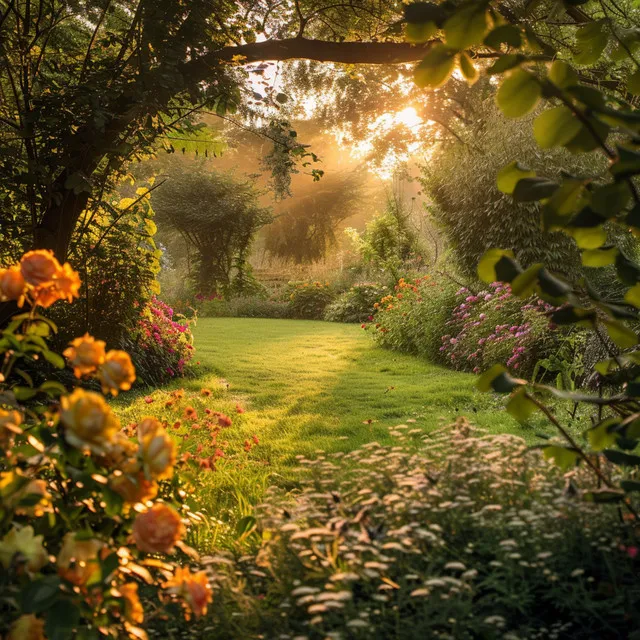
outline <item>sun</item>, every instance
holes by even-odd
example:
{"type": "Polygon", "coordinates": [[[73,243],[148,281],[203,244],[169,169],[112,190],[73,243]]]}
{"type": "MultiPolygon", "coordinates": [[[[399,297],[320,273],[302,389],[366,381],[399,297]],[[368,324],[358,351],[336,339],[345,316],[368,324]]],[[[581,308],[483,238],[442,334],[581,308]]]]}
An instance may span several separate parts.
{"type": "Polygon", "coordinates": [[[394,119],[397,123],[405,126],[409,128],[415,127],[423,123],[423,119],[418,115],[416,109],[413,107],[408,107],[403,110],[395,114],[394,119]]]}

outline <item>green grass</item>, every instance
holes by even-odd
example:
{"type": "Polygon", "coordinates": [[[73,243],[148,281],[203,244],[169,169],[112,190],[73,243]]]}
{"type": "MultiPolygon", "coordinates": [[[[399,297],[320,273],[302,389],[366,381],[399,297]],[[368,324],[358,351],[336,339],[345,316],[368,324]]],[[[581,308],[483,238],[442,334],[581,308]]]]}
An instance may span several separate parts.
{"type": "MultiPolygon", "coordinates": [[[[307,321],[211,318],[199,320],[194,332],[200,373],[196,379],[181,380],[179,385],[192,394],[179,408],[164,409],[169,390],[153,392],[154,403],[146,404],[142,398],[150,392],[122,395],[117,404],[124,422],[134,421],[147,414],[162,415],[171,425],[189,403],[201,414],[205,406],[233,417],[233,426],[222,431],[218,442],[226,440],[225,456],[215,472],[200,472],[193,478],[204,506],[227,519],[229,509],[234,517],[249,510],[268,485],[275,482],[295,484],[295,456],[326,452],[350,451],[372,441],[390,444],[389,428],[410,421],[410,427],[428,431],[465,414],[475,424],[492,432],[521,432],[517,424],[504,410],[502,401],[475,391],[475,376],[444,369],[417,358],[378,348],[359,326],[307,321]],[[255,434],[261,443],[245,453],[243,442],[255,434]],[[214,392],[208,399],[199,394],[203,386],[214,392]],[[247,411],[240,415],[235,412],[237,402],[247,411]]],[[[182,449],[194,452],[201,443],[204,453],[211,453],[210,439],[205,429],[194,431],[186,423],[174,433],[182,441],[182,449]]]]}

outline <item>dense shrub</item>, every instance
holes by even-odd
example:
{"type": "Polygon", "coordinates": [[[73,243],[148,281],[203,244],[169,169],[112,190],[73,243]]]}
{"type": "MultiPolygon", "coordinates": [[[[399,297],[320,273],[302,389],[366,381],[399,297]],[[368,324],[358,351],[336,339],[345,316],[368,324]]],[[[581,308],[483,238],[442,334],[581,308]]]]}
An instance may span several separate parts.
{"type": "Polygon", "coordinates": [[[359,323],[367,321],[371,317],[374,312],[374,305],[379,299],[385,295],[388,290],[386,287],[375,283],[359,283],[354,285],[346,291],[338,296],[327,308],[325,312],[325,320],[333,322],[354,323],[359,323]]]}
{"type": "Polygon", "coordinates": [[[185,374],[187,365],[193,356],[193,338],[190,328],[190,320],[174,312],[170,306],[153,296],[149,302],[142,308],[133,337],[125,340],[124,343],[131,354],[137,367],[140,380],[146,385],[157,385],[185,374]]]}
{"type": "Polygon", "coordinates": [[[257,632],[269,638],[372,638],[381,639],[446,638],[454,639],[621,638],[640,623],[640,583],[636,580],[638,547],[630,530],[620,521],[615,508],[584,504],[566,489],[563,474],[543,460],[538,452],[527,452],[524,440],[513,436],[496,436],[474,429],[461,418],[456,425],[427,435],[404,424],[390,429],[399,446],[382,447],[375,442],[349,454],[320,455],[314,460],[298,458],[304,472],[301,490],[289,494],[273,488],[259,509],[256,530],[263,541],[258,553],[243,556],[229,568],[225,557],[210,560],[217,566],[216,588],[252,614],[223,617],[224,637],[250,637],[257,632]],[[231,589],[239,578],[243,589],[231,589]]]}
{"type": "Polygon", "coordinates": [[[323,319],[326,307],[334,300],[335,294],[329,283],[316,282],[290,282],[285,292],[286,299],[288,299],[289,314],[292,318],[305,319],[323,319]]]}
{"type": "Polygon", "coordinates": [[[283,301],[274,299],[265,299],[261,297],[244,297],[232,299],[229,303],[229,311],[231,316],[238,317],[261,318],[273,318],[278,319],[290,317],[290,309],[289,304],[283,301]]]}
{"type": "MultiPolygon", "coordinates": [[[[552,306],[537,298],[522,300],[513,295],[509,286],[494,282],[484,290],[474,293],[463,287],[457,293],[458,304],[445,326],[440,349],[449,365],[455,369],[468,370],[479,373],[497,362],[507,362],[508,366],[523,373],[532,374],[538,362],[545,362],[549,372],[555,367],[561,367],[566,362],[564,369],[558,371],[567,373],[567,379],[572,379],[581,374],[581,355],[572,351],[560,353],[559,345],[563,336],[554,325],[549,325],[548,314],[553,310],[552,306]],[[551,357],[558,358],[557,364],[551,361],[551,357]]],[[[538,373],[543,373],[538,365],[538,373]]]]}
{"type": "Polygon", "coordinates": [[[439,350],[444,327],[456,305],[456,291],[460,286],[445,279],[437,281],[428,275],[409,282],[401,279],[396,286],[394,293],[384,297],[374,305],[377,311],[374,322],[366,326],[367,330],[371,331],[376,341],[382,346],[419,355],[434,361],[443,360],[442,354],[439,350]]]}
{"type": "MultiPolygon", "coordinates": [[[[102,394],[77,388],[70,392],[52,379],[34,386],[21,368],[26,361],[43,359],[56,368],[64,368],[64,359],[47,345],[55,326],[38,312],[60,300],[72,301],[78,294],[80,279],[67,263],[61,266],[50,251],[26,253],[19,264],[0,271],[0,299],[29,303],[31,310],[16,316],[0,334],[1,375],[0,380],[0,635],[11,640],[48,638],[54,640],[130,637],[144,638],[145,613],[151,609],[167,621],[173,619],[203,615],[212,596],[206,573],[193,573],[177,559],[188,565],[191,551],[182,541],[191,518],[182,498],[186,496],[173,472],[177,456],[176,446],[161,423],[151,416],[125,430],[102,394]]],[[[64,354],[76,377],[98,380],[104,394],[115,395],[130,388],[137,375],[127,352],[106,349],[105,343],[87,335],[73,340],[64,354]]]]}

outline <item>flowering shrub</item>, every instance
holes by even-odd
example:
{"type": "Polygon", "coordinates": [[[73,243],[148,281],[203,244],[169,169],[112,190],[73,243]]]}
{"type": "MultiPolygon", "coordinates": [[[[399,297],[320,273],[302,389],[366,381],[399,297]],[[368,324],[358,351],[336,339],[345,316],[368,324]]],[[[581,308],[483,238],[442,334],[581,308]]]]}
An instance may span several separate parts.
{"type": "Polygon", "coordinates": [[[333,322],[354,323],[360,323],[369,320],[374,312],[374,305],[379,299],[385,295],[388,290],[385,286],[374,283],[360,283],[354,285],[348,290],[343,293],[326,308],[325,315],[325,320],[333,322]]]}
{"type": "Polygon", "coordinates": [[[554,325],[549,325],[548,314],[554,309],[551,305],[539,299],[532,298],[524,302],[512,294],[509,286],[494,281],[488,288],[477,293],[472,293],[466,288],[461,288],[456,294],[459,303],[453,311],[451,319],[447,321],[440,349],[446,360],[453,368],[472,371],[478,373],[494,363],[506,361],[511,368],[531,372],[538,361],[554,350],[557,342],[554,336],[557,331],[554,325]]]}
{"type": "Polygon", "coordinates": [[[401,279],[396,286],[394,294],[386,296],[375,305],[377,311],[374,321],[364,327],[372,331],[378,343],[397,349],[417,353],[456,369],[478,372],[495,362],[508,361],[510,367],[527,372],[545,369],[535,364],[540,363],[564,370],[575,358],[575,345],[571,348],[565,334],[549,324],[547,315],[553,308],[542,300],[532,299],[523,302],[511,293],[509,286],[496,282],[478,293],[438,282],[426,276],[411,282],[401,279]],[[564,368],[561,361],[550,363],[549,355],[557,351],[562,343],[562,360],[568,364],[564,368]]]}
{"type": "Polygon", "coordinates": [[[285,297],[288,301],[288,305],[291,317],[302,319],[322,319],[326,308],[335,297],[333,290],[329,283],[316,282],[290,282],[285,292],[285,297]]]}
{"type": "Polygon", "coordinates": [[[190,328],[191,320],[174,312],[170,306],[153,296],[147,305],[143,308],[138,322],[136,339],[126,345],[140,370],[140,378],[144,383],[157,385],[185,374],[187,364],[191,360],[194,351],[192,334],[190,328]]]}
{"type": "MultiPolygon", "coordinates": [[[[155,616],[167,616],[183,607],[187,616],[203,616],[211,599],[211,589],[203,572],[193,574],[188,567],[178,567],[174,559],[179,549],[185,560],[193,552],[182,541],[189,519],[181,503],[179,483],[172,478],[177,449],[161,422],[151,416],[141,420],[127,433],[101,394],[79,388],[70,391],[51,379],[35,387],[20,365],[41,358],[58,368],[64,367],[64,358],[49,349],[47,340],[57,328],[38,311],[57,300],[77,298],[80,279],[68,264],[60,265],[51,252],[38,251],[25,254],[20,264],[0,270],[1,299],[30,304],[30,311],[15,316],[0,336],[0,528],[0,635],[9,639],[62,640],[69,638],[126,637],[144,638],[145,611],[138,593],[142,588],[155,616]]],[[[115,395],[130,388],[137,375],[127,352],[106,349],[105,343],[87,335],[72,341],[64,355],[77,378],[97,378],[105,394],[115,395]]]]}
{"type": "Polygon", "coordinates": [[[456,288],[447,281],[440,282],[427,275],[410,281],[400,278],[393,292],[385,296],[374,304],[375,313],[374,320],[363,327],[371,332],[375,340],[382,346],[423,356],[433,361],[442,360],[439,350],[444,325],[449,319],[456,302],[455,294],[456,288]]]}
{"type": "MultiPolygon", "coordinates": [[[[460,419],[456,424],[431,433],[401,425],[389,428],[397,446],[383,447],[374,442],[348,454],[318,454],[317,459],[298,458],[303,474],[302,488],[293,494],[272,488],[260,507],[256,526],[263,543],[257,553],[244,556],[225,570],[229,558],[216,557],[216,586],[226,583],[230,594],[239,571],[243,588],[232,595],[241,606],[250,597],[258,612],[221,621],[230,637],[251,637],[258,632],[268,638],[374,638],[379,640],[426,638],[564,638],[581,639],[627,637],[627,631],[640,625],[640,583],[636,580],[639,558],[637,533],[620,521],[615,508],[584,504],[565,488],[566,478],[536,451],[528,451],[524,440],[510,435],[489,435],[460,419]]],[[[573,471],[570,478],[581,481],[588,473],[573,471]]]]}

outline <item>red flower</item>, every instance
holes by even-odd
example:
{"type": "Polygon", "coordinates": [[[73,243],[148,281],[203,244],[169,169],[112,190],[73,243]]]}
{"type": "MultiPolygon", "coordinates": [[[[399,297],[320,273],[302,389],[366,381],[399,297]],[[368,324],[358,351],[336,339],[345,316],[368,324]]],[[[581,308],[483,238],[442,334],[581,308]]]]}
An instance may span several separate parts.
{"type": "Polygon", "coordinates": [[[222,427],[229,427],[232,425],[232,421],[229,417],[224,414],[219,413],[217,417],[218,421],[218,424],[222,427]]]}
{"type": "Polygon", "coordinates": [[[238,404],[236,406],[236,411],[238,414],[242,414],[245,413],[245,409],[243,408],[238,404]]]}

